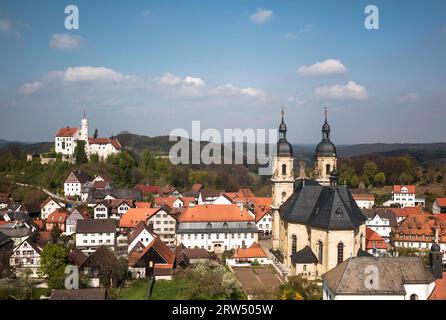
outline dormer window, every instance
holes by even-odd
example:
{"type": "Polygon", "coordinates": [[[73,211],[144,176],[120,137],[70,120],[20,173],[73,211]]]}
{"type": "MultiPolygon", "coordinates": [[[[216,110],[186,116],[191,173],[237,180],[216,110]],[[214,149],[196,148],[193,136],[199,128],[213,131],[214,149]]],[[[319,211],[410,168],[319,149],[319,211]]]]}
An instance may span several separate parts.
{"type": "Polygon", "coordinates": [[[252,228],[252,223],[250,222],[248,222],[247,225],[248,228],[252,228]]]}
{"type": "Polygon", "coordinates": [[[224,222],[223,224],[223,228],[226,229],[228,229],[228,223],[224,222]]]}
{"type": "Polygon", "coordinates": [[[210,223],[209,222],[206,226],[207,229],[212,229],[212,224],[210,223]]]}
{"type": "Polygon", "coordinates": [[[341,208],[337,208],[335,212],[335,216],[338,218],[342,218],[343,214],[343,210],[341,208]]]}

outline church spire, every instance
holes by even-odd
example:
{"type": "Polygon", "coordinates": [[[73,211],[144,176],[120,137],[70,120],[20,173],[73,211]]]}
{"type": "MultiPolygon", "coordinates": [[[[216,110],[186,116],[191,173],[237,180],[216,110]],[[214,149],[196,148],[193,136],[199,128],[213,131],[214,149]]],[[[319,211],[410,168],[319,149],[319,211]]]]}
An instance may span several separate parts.
{"type": "Polygon", "coordinates": [[[284,121],[284,115],[285,113],[284,108],[282,105],[281,117],[282,117],[280,126],[279,127],[279,140],[281,141],[285,141],[286,139],[287,126],[286,125],[284,121]]]}
{"type": "Polygon", "coordinates": [[[325,140],[330,140],[330,131],[331,131],[330,127],[328,123],[328,116],[327,107],[325,107],[324,111],[324,115],[325,121],[322,128],[322,139],[325,140]]]}

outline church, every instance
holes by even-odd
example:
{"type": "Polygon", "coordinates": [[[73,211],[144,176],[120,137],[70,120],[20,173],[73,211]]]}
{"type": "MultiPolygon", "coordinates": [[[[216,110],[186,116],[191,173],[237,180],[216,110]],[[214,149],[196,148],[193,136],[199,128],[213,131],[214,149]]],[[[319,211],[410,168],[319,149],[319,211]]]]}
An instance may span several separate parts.
{"type": "Polygon", "coordinates": [[[347,186],[338,184],[337,162],[336,147],[330,139],[330,128],[327,118],[327,113],[325,109],[325,121],[322,127],[322,141],[316,146],[315,155],[314,179],[307,178],[305,174],[305,163],[301,161],[299,177],[294,178],[293,163],[294,157],[292,145],[286,139],[287,127],[284,121],[284,114],[282,110],[282,121],[279,127],[279,139],[277,145],[277,153],[274,160],[272,179],[273,241],[273,249],[280,257],[285,266],[291,270],[293,274],[299,274],[311,279],[318,278],[347,259],[363,253],[365,249],[366,219],[354,200],[347,186]]]}

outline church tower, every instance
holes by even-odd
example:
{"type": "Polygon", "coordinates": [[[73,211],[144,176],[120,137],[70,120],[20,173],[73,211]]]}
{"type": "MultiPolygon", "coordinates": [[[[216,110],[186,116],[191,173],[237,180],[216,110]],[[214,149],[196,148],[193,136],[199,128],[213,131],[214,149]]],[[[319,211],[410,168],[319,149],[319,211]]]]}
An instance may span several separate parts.
{"type": "Polygon", "coordinates": [[[322,127],[322,141],[317,145],[315,153],[315,180],[323,185],[330,185],[330,171],[336,170],[337,166],[336,149],[335,145],[330,141],[330,133],[331,129],[327,121],[327,110],[325,107],[325,121],[322,127]]]}
{"type": "Polygon", "coordinates": [[[273,222],[272,226],[273,244],[273,249],[278,249],[279,241],[280,219],[279,208],[292,194],[294,190],[293,156],[293,152],[292,147],[286,138],[287,127],[284,121],[284,111],[282,108],[282,120],[279,129],[279,139],[277,145],[277,153],[274,160],[272,178],[271,177],[272,185],[272,200],[273,222]]]}
{"type": "Polygon", "coordinates": [[[88,143],[89,132],[88,125],[88,119],[86,116],[85,112],[84,110],[83,116],[81,122],[81,132],[79,140],[83,140],[87,142],[88,143]]]}

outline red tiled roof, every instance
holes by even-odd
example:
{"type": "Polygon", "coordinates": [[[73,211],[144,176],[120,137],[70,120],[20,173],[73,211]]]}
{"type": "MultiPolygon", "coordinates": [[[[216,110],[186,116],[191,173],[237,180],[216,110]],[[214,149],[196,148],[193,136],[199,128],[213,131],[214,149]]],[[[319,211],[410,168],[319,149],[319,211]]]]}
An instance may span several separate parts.
{"type": "Polygon", "coordinates": [[[418,215],[429,214],[425,212],[423,212],[422,208],[417,206],[418,207],[414,207],[394,208],[388,208],[398,217],[407,217],[413,215],[418,215]]]}
{"type": "Polygon", "coordinates": [[[446,197],[439,197],[434,201],[436,202],[438,206],[442,207],[446,207],[446,197]]]}
{"type": "Polygon", "coordinates": [[[61,209],[57,209],[49,215],[48,216],[46,220],[47,223],[65,223],[67,216],[67,211],[66,213],[65,209],[59,208],[61,209]]]}
{"type": "Polygon", "coordinates": [[[443,272],[442,277],[442,279],[437,279],[435,282],[435,287],[431,295],[428,300],[446,300],[446,272],[443,272]]]}
{"type": "Polygon", "coordinates": [[[174,197],[158,197],[154,199],[154,204],[157,206],[161,206],[166,205],[173,209],[174,206],[174,202],[177,202],[175,201],[180,200],[183,204],[184,205],[184,200],[183,202],[182,198],[174,197]]]}
{"type": "Polygon", "coordinates": [[[233,257],[234,258],[267,258],[267,255],[261,247],[260,245],[255,242],[248,248],[237,248],[233,257]]]}
{"type": "Polygon", "coordinates": [[[79,129],[78,128],[74,128],[66,127],[64,128],[60,128],[58,132],[56,133],[56,137],[73,137],[79,129]]]}
{"type": "Polygon", "coordinates": [[[95,138],[89,138],[88,140],[89,144],[110,144],[117,149],[119,149],[122,147],[118,140],[117,139],[105,138],[99,138],[93,139],[95,138]]]}
{"type": "Polygon", "coordinates": [[[421,242],[425,242],[432,243],[432,236],[436,233],[436,229],[438,229],[438,233],[441,238],[438,242],[446,243],[446,215],[440,214],[434,215],[414,215],[410,216],[403,221],[395,230],[394,235],[395,240],[421,242]],[[403,233],[404,238],[400,237],[403,233]],[[421,236],[420,240],[417,236],[421,236]],[[425,239],[427,235],[429,238],[425,239]],[[414,239],[411,237],[414,236],[414,239]]]}
{"type": "Polygon", "coordinates": [[[375,196],[372,194],[357,194],[353,193],[352,195],[354,200],[372,201],[376,200],[375,199],[375,196]]]}
{"type": "Polygon", "coordinates": [[[254,217],[251,216],[246,208],[246,207],[241,208],[233,203],[229,205],[198,205],[193,207],[189,207],[184,210],[177,221],[182,222],[208,222],[215,221],[213,222],[236,221],[255,221],[254,217]]]}
{"type": "Polygon", "coordinates": [[[394,185],[393,188],[393,192],[396,193],[401,193],[401,189],[404,187],[406,187],[408,190],[407,194],[408,193],[414,194],[416,193],[416,189],[415,185],[394,185]]]}
{"type": "Polygon", "coordinates": [[[148,202],[135,202],[135,207],[138,208],[150,208],[152,207],[152,203],[148,202]]]}
{"type": "Polygon", "coordinates": [[[121,217],[120,221],[119,226],[123,228],[135,228],[137,224],[141,221],[147,222],[146,221],[160,210],[160,208],[131,208],[121,217]]]}
{"type": "Polygon", "coordinates": [[[136,185],[135,187],[140,190],[144,194],[150,193],[153,194],[158,194],[159,192],[160,187],[159,186],[151,185],[136,185]]]}
{"type": "Polygon", "coordinates": [[[134,251],[129,254],[128,261],[128,266],[135,266],[144,256],[151,248],[156,252],[163,258],[166,263],[160,264],[155,264],[155,266],[159,267],[163,265],[167,268],[172,268],[175,260],[175,253],[167,247],[164,243],[160,238],[161,237],[156,237],[145,249],[140,252],[134,251]]]}
{"type": "Polygon", "coordinates": [[[380,235],[373,230],[369,228],[366,228],[366,245],[367,249],[375,249],[373,248],[380,249],[387,249],[388,245],[380,235]]]}

